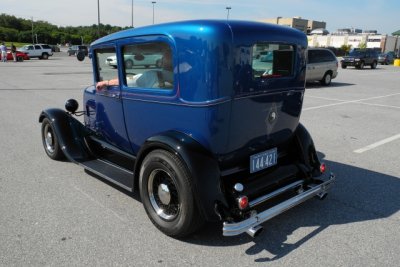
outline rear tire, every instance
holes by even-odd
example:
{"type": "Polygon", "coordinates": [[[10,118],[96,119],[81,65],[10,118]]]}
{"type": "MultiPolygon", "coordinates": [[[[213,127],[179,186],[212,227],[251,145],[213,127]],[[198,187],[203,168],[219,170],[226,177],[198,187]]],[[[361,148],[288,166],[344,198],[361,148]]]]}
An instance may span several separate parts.
{"type": "Polygon", "coordinates": [[[43,53],[41,59],[43,59],[47,60],[49,56],[48,55],[47,53],[43,53]]]}
{"type": "Polygon", "coordinates": [[[341,68],[344,69],[348,68],[347,67],[347,65],[343,64],[341,64],[341,68]]]}
{"type": "Polygon", "coordinates": [[[326,86],[330,85],[332,78],[332,76],[330,72],[329,72],[325,73],[325,74],[323,78],[320,82],[321,82],[321,84],[326,86]]]}
{"type": "Polygon", "coordinates": [[[41,130],[42,140],[43,146],[47,155],[52,159],[55,160],[61,160],[65,158],[65,156],[60,147],[57,135],[56,134],[53,126],[48,118],[43,118],[41,130]]]}
{"type": "Polygon", "coordinates": [[[140,194],[145,211],[152,222],[157,228],[168,236],[177,237],[184,237],[196,231],[203,224],[204,220],[198,211],[194,196],[194,192],[190,175],[186,167],[180,159],[176,155],[164,150],[154,150],[147,155],[144,160],[141,167],[139,181],[140,194]]]}

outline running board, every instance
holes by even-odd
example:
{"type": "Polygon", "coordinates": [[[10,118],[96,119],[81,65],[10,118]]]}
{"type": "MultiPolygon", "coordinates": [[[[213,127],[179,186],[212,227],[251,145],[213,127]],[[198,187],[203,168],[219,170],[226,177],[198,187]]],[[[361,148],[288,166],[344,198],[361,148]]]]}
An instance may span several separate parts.
{"type": "MultiPolygon", "coordinates": [[[[254,213],[251,217],[245,220],[238,222],[233,223],[223,222],[223,236],[233,236],[238,235],[245,232],[251,231],[264,222],[269,220],[282,213],[300,204],[313,197],[317,196],[321,198],[325,196],[328,190],[334,182],[335,178],[334,174],[331,173],[328,180],[319,184],[313,185],[308,186],[309,188],[295,196],[268,209],[258,214],[254,213]]],[[[297,182],[290,185],[285,188],[287,190],[279,190],[281,193],[295,187],[300,186],[297,182]]],[[[261,201],[272,198],[268,195],[261,201]]],[[[279,194],[274,192],[270,194],[272,195],[277,196],[279,194]]],[[[260,198],[252,204],[255,204],[256,202],[260,203],[260,198]]]]}
{"type": "Polygon", "coordinates": [[[91,160],[82,162],[78,162],[84,169],[97,175],[125,189],[132,192],[133,184],[133,179],[134,177],[132,172],[124,168],[122,168],[110,162],[100,159],[91,160]]]}

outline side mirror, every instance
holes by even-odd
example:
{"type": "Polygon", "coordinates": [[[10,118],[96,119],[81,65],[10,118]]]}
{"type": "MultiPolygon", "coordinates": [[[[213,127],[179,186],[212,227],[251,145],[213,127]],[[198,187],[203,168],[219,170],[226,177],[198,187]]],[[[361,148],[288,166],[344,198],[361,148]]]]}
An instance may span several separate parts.
{"type": "Polygon", "coordinates": [[[77,54],[77,58],[79,61],[83,61],[85,58],[85,53],[83,51],[79,51],[77,54]]]}

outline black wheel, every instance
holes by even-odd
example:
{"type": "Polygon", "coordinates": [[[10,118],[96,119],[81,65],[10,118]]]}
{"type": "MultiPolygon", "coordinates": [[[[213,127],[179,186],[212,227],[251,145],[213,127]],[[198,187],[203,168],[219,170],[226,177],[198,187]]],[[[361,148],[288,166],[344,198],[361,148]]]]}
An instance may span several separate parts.
{"type": "Polygon", "coordinates": [[[328,86],[331,82],[332,76],[330,72],[329,72],[325,73],[325,74],[322,80],[320,81],[322,85],[328,86]]]}
{"type": "Polygon", "coordinates": [[[377,65],[377,63],[375,60],[371,65],[371,69],[376,69],[377,65]]]}
{"type": "Polygon", "coordinates": [[[43,53],[41,58],[46,60],[47,58],[48,60],[48,56],[49,57],[47,53],[43,53]]]}
{"type": "Polygon", "coordinates": [[[128,69],[132,69],[134,64],[132,60],[126,60],[125,63],[125,68],[128,69]]]}
{"type": "Polygon", "coordinates": [[[348,68],[347,67],[347,65],[343,64],[341,64],[341,68],[344,69],[348,68]]]}
{"type": "Polygon", "coordinates": [[[202,224],[203,220],[196,206],[192,186],[190,175],[182,161],[175,155],[169,152],[162,150],[155,150],[148,154],[144,160],[141,167],[139,180],[140,194],[144,208],[153,224],[160,230],[167,235],[175,237],[184,237],[196,231],[202,224]]]}
{"type": "Polygon", "coordinates": [[[24,61],[23,57],[17,57],[17,61],[19,62],[23,62],[24,61]]]}
{"type": "Polygon", "coordinates": [[[45,118],[42,123],[41,131],[42,135],[42,142],[46,153],[51,159],[56,160],[60,160],[65,158],[65,156],[60,147],[57,136],[56,135],[54,129],[49,120],[49,119],[45,118]]]}
{"type": "Polygon", "coordinates": [[[359,64],[358,68],[361,69],[363,69],[365,64],[364,63],[362,60],[359,64]]]}

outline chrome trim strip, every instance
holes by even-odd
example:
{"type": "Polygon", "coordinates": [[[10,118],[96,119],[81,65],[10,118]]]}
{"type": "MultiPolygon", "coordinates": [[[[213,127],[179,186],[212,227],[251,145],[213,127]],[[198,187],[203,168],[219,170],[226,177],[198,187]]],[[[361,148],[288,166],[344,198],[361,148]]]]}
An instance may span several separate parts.
{"type": "Polygon", "coordinates": [[[294,207],[311,198],[321,193],[325,193],[331,186],[335,179],[334,174],[330,174],[330,176],[328,180],[320,184],[316,185],[305,191],[277,205],[258,214],[255,214],[251,217],[247,219],[240,222],[234,223],[223,222],[223,236],[233,236],[238,235],[245,232],[251,228],[259,225],[266,221],[271,219],[287,210],[294,207]]]}

